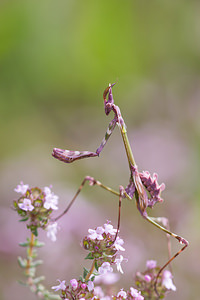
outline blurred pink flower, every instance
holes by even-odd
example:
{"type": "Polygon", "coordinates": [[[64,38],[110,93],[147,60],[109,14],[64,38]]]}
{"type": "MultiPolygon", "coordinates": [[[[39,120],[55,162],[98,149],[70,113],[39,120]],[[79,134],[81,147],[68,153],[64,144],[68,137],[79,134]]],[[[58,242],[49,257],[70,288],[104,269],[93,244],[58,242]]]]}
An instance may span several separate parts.
{"type": "Polygon", "coordinates": [[[95,230],[92,229],[88,229],[88,231],[90,234],[89,233],[88,238],[92,239],[93,240],[97,239],[98,240],[103,240],[103,236],[101,235],[105,232],[104,231],[103,227],[97,227],[97,229],[95,230]]]}
{"type": "Polygon", "coordinates": [[[18,193],[25,194],[27,190],[29,187],[29,185],[24,185],[22,180],[18,186],[16,186],[18,187],[13,190],[18,193]]]}
{"type": "Polygon", "coordinates": [[[57,204],[58,206],[58,196],[53,193],[49,187],[44,187],[44,192],[46,197],[45,198],[44,207],[47,209],[51,209],[56,210],[58,209],[57,204]]]}
{"type": "Polygon", "coordinates": [[[125,250],[122,246],[124,243],[123,239],[122,239],[118,237],[117,237],[115,242],[114,245],[116,249],[116,250],[121,251],[125,251],[125,250]]]}
{"type": "Polygon", "coordinates": [[[145,297],[141,296],[141,293],[136,289],[132,287],[130,287],[130,291],[131,295],[133,298],[133,299],[138,300],[143,300],[144,298],[145,297]]]}
{"type": "Polygon", "coordinates": [[[173,282],[172,279],[173,277],[170,271],[169,270],[165,270],[163,273],[162,278],[162,283],[168,290],[172,289],[170,290],[176,291],[176,287],[173,282]]]}
{"type": "Polygon", "coordinates": [[[101,274],[105,274],[109,272],[113,272],[113,271],[112,267],[111,267],[109,262],[104,262],[101,266],[101,268],[100,266],[98,270],[99,274],[103,275],[101,274]]]}
{"type": "Polygon", "coordinates": [[[148,260],[146,263],[146,268],[148,269],[152,269],[156,267],[157,263],[155,260],[148,260]]]}
{"type": "Polygon", "coordinates": [[[107,235],[109,233],[111,235],[115,235],[117,231],[117,229],[115,229],[114,230],[113,225],[106,223],[104,224],[105,232],[107,235]]]}
{"type": "Polygon", "coordinates": [[[22,203],[18,203],[19,208],[25,211],[31,211],[35,208],[34,207],[31,203],[31,200],[26,198],[24,198],[22,203]]]}
{"type": "Polygon", "coordinates": [[[125,259],[124,258],[121,254],[120,257],[115,259],[115,263],[117,266],[117,270],[123,274],[123,271],[121,265],[122,261],[127,261],[129,260],[125,259]]]}
{"type": "Polygon", "coordinates": [[[47,237],[49,238],[54,242],[55,242],[57,238],[56,236],[58,228],[58,224],[55,222],[51,224],[50,224],[46,227],[47,233],[47,237]]]}
{"type": "Polygon", "coordinates": [[[61,290],[65,290],[66,289],[65,280],[61,281],[58,279],[57,281],[61,282],[60,283],[60,284],[56,286],[52,286],[52,290],[53,289],[56,291],[61,290]]]}
{"type": "Polygon", "coordinates": [[[126,299],[127,295],[128,294],[124,291],[122,289],[119,293],[118,291],[117,297],[121,297],[122,299],[126,299]]]}
{"type": "Polygon", "coordinates": [[[78,286],[78,281],[76,279],[72,279],[71,281],[70,279],[70,283],[73,289],[76,290],[78,286]]]}

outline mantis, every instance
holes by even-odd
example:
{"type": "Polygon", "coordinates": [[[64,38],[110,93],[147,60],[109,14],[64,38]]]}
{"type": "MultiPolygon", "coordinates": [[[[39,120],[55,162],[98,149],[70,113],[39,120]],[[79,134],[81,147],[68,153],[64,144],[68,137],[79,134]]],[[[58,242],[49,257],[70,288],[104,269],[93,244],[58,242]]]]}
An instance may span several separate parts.
{"type": "Polygon", "coordinates": [[[96,185],[118,196],[119,200],[118,225],[117,228],[116,239],[120,225],[120,219],[121,203],[124,198],[131,200],[135,197],[136,205],[138,210],[143,218],[147,221],[161,230],[169,236],[174,237],[183,247],[171,257],[170,255],[169,259],[159,271],[155,281],[155,291],[158,277],[162,272],[180,253],[184,251],[189,244],[187,240],[169,230],[164,222],[165,218],[158,218],[150,217],[147,213],[147,209],[148,207],[152,208],[156,203],[164,201],[160,196],[165,187],[164,184],[159,185],[157,179],[157,173],[152,176],[147,171],[140,173],[136,164],[129,142],[126,125],[120,111],[119,107],[115,105],[112,93],[112,88],[115,84],[109,84],[109,85],[105,90],[103,94],[105,115],[109,115],[111,111],[114,113],[114,118],[109,124],[107,131],[100,145],[95,152],[85,151],[76,151],[64,150],[54,147],[52,155],[57,159],[66,163],[71,163],[80,159],[94,157],[98,157],[102,151],[111,135],[117,125],[120,130],[128,161],[130,174],[129,182],[126,188],[119,186],[119,192],[113,190],[92,177],[86,176],[80,186],[75,195],[63,213],[53,220],[57,220],[65,214],[66,214],[82,189],[86,182],[88,181],[90,186],[96,185]]]}

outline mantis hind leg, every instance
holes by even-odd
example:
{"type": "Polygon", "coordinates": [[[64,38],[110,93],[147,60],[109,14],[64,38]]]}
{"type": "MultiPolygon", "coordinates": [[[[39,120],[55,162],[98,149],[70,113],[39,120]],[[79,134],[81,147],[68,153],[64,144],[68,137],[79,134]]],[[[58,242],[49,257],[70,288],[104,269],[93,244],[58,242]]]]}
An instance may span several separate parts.
{"type": "MultiPolygon", "coordinates": [[[[151,217],[151,219],[157,223],[162,224],[160,225],[164,226],[169,232],[170,230],[169,220],[165,217],[151,217]]],[[[166,236],[167,238],[168,254],[168,260],[170,260],[172,256],[171,245],[170,235],[167,232],[166,236]]],[[[172,274],[172,268],[171,264],[169,264],[169,268],[172,274]]]]}
{"type": "Polygon", "coordinates": [[[177,239],[182,246],[183,244],[183,247],[177,252],[172,256],[171,255],[171,244],[169,247],[169,241],[168,239],[168,244],[169,258],[167,262],[161,267],[157,275],[154,283],[154,287],[157,295],[159,300],[159,295],[156,288],[158,279],[163,270],[169,265],[170,267],[170,264],[180,253],[184,251],[189,244],[189,243],[187,240],[180,236],[170,231],[169,226],[169,224],[164,224],[166,227],[163,226],[158,223],[166,223],[164,222],[168,219],[162,218],[156,218],[150,217],[147,215],[143,217],[149,222],[158,228],[163,231],[168,235],[166,236],[171,236],[177,239]],[[167,227],[169,228],[166,228],[167,227]]]}

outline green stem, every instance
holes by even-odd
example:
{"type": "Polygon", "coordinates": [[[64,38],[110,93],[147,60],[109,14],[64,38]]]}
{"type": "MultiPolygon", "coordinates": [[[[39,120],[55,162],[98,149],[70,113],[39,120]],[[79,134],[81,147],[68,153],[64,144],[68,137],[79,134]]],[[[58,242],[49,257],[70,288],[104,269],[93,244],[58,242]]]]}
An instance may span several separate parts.
{"type": "Polygon", "coordinates": [[[85,279],[87,281],[88,281],[93,272],[95,268],[95,264],[96,260],[93,260],[93,262],[90,270],[85,279]]]}
{"type": "Polygon", "coordinates": [[[28,277],[29,273],[30,267],[32,259],[33,251],[34,241],[35,237],[33,233],[31,233],[31,238],[28,250],[27,265],[26,270],[26,274],[28,277]]]}

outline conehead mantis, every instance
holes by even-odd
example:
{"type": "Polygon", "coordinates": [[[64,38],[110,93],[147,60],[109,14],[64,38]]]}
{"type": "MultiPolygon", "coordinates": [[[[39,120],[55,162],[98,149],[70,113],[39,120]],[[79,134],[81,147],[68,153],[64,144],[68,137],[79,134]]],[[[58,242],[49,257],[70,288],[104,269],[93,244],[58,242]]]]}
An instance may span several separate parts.
{"type": "Polygon", "coordinates": [[[65,211],[54,220],[57,220],[67,212],[77,197],[86,182],[89,181],[89,185],[97,185],[114,194],[119,197],[119,204],[118,223],[116,237],[118,233],[120,225],[120,220],[121,202],[124,197],[131,200],[135,197],[137,208],[144,219],[164,232],[168,235],[174,237],[183,246],[176,254],[169,258],[169,259],[159,271],[155,281],[155,291],[158,277],[162,272],[189,244],[187,240],[180,236],[170,231],[163,220],[167,220],[164,218],[154,218],[149,216],[146,211],[148,207],[152,208],[157,202],[162,202],[163,200],[160,196],[161,192],[164,190],[165,186],[164,184],[159,185],[157,179],[157,174],[153,174],[152,177],[148,171],[140,173],[136,164],[130,145],[127,133],[126,125],[122,117],[121,112],[118,106],[114,104],[114,101],[112,93],[112,88],[116,83],[108,85],[103,94],[105,114],[109,115],[112,110],[114,114],[114,118],[109,124],[107,131],[100,145],[95,152],[85,151],[74,151],[64,150],[54,147],[52,155],[59,160],[66,163],[70,163],[80,159],[99,156],[115,128],[117,124],[121,133],[121,134],[127,157],[129,166],[130,174],[129,182],[126,188],[120,187],[118,192],[104,185],[100,182],[89,176],[85,177],[74,197],[69,204],[65,211]],[[164,223],[163,227],[160,223],[164,223]]]}

